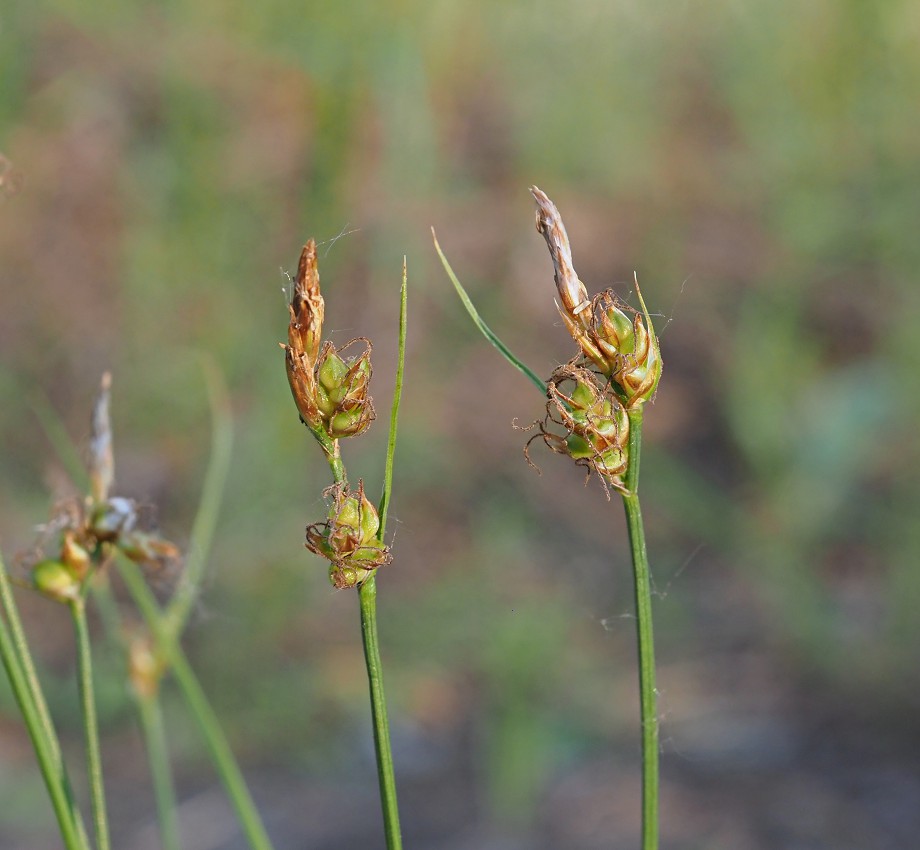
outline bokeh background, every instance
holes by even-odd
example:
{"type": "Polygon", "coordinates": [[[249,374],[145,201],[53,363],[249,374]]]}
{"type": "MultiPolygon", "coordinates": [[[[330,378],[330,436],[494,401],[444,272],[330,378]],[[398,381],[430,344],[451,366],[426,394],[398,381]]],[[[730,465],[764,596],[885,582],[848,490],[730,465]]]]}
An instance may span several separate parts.
{"type": "MultiPolygon", "coordinates": [[[[408,255],[410,312],[408,361],[391,520],[396,561],[379,576],[381,632],[407,847],[458,850],[589,850],[638,846],[639,756],[630,566],[620,505],[570,464],[534,445],[539,476],[523,460],[521,425],[541,416],[542,400],[476,333],[433,255],[430,225],[486,319],[519,356],[544,375],[573,352],[553,306],[552,271],[526,188],[535,182],[557,202],[570,229],[577,269],[592,291],[613,285],[625,298],[634,269],[662,330],[665,376],[647,418],[642,490],[654,573],[662,728],[663,848],[695,850],[880,850],[913,846],[920,827],[920,545],[918,455],[920,144],[920,6],[912,0],[527,3],[520,0],[359,3],[8,2],[0,13],[0,356],[0,535],[7,560],[27,544],[66,484],[39,416],[54,415],[79,446],[87,440],[89,406],[103,370],[113,369],[118,491],[156,505],[164,534],[187,541],[209,452],[210,423],[201,352],[218,364],[232,392],[235,453],[208,580],[185,642],[232,739],[278,847],[329,850],[383,846],[355,596],[329,587],[322,564],[302,548],[304,524],[321,518],[328,471],[292,406],[277,343],[286,335],[285,287],[304,239],[317,237],[331,339],[373,338],[375,397],[383,413],[392,395],[401,257],[408,255]]],[[[113,652],[101,644],[100,701],[115,847],[156,848],[152,795],[132,707],[113,652]]],[[[48,803],[5,681],[0,689],[0,846],[16,850],[58,847],[48,803]]],[[[244,846],[181,700],[168,689],[167,712],[188,850],[227,850],[244,846]]],[[[20,596],[75,769],[81,764],[71,643],[64,611],[27,594],[20,596]]],[[[380,488],[386,415],[368,434],[343,446],[350,474],[380,488]]]]}

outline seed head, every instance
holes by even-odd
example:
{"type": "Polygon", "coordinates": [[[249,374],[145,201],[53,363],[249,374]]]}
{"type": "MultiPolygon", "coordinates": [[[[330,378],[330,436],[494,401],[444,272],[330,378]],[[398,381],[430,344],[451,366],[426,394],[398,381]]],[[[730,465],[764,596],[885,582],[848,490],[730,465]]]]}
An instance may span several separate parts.
{"type": "Polygon", "coordinates": [[[117,549],[135,562],[150,567],[160,567],[180,557],[179,548],[155,532],[144,529],[146,522],[134,499],[110,495],[113,477],[112,442],[109,412],[111,378],[107,372],[103,377],[101,390],[93,409],[89,467],[91,492],[84,498],[72,498],[56,505],[51,518],[41,529],[38,541],[30,552],[22,554],[19,559],[31,576],[33,586],[45,595],[64,601],[80,593],[93,570],[104,568],[113,549],[117,549]]]}
{"type": "Polygon", "coordinates": [[[377,538],[380,522],[376,509],[364,493],[363,481],[359,481],[358,489],[353,494],[346,484],[337,484],[325,491],[334,498],[327,520],[312,524],[306,530],[306,547],[311,551],[326,558],[331,562],[329,572],[333,585],[338,588],[354,587],[359,585],[374,573],[377,568],[390,562],[392,557],[388,548],[377,538]]]}
{"type": "Polygon", "coordinates": [[[360,434],[369,427],[375,416],[372,400],[367,391],[372,371],[370,359],[371,345],[366,339],[352,340],[338,350],[332,342],[320,343],[324,314],[324,302],[320,291],[315,242],[311,239],[303,248],[292,294],[287,344],[281,344],[285,351],[286,371],[293,396],[302,420],[314,433],[322,433],[333,439],[360,434]],[[356,342],[364,342],[365,349],[359,356],[351,358],[342,357],[343,352],[356,342]]]}
{"type": "Polygon", "coordinates": [[[581,350],[583,358],[612,381],[614,388],[628,409],[640,405],[653,396],[661,375],[662,365],[658,340],[636,279],[636,291],[642,306],[642,312],[633,311],[620,301],[611,290],[606,290],[589,299],[584,285],[577,276],[573,267],[571,250],[565,228],[557,208],[542,191],[533,186],[531,190],[537,204],[537,229],[545,238],[554,266],[554,275],[562,304],[557,306],[564,323],[581,350]],[[633,320],[629,317],[628,310],[635,314],[633,320]]]}
{"type": "Polygon", "coordinates": [[[622,488],[621,476],[627,471],[628,463],[629,420],[626,409],[609,385],[601,386],[595,373],[571,362],[556,369],[547,384],[547,414],[535,439],[541,438],[552,451],[569,456],[579,465],[598,473],[608,482],[618,489],[622,488]]]}

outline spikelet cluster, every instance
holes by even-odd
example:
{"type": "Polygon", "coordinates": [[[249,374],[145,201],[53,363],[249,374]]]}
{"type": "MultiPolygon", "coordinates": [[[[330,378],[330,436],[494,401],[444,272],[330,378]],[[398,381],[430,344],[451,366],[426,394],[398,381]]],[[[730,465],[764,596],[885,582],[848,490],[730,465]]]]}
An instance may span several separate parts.
{"type": "Polygon", "coordinates": [[[659,343],[636,280],[636,290],[643,312],[632,310],[609,289],[589,297],[587,289],[575,271],[570,243],[563,221],[554,203],[536,186],[530,190],[536,202],[536,228],[545,239],[554,267],[554,277],[558,293],[557,308],[566,327],[579,349],[579,354],[569,363],[554,372],[547,384],[547,414],[538,434],[552,450],[569,455],[578,463],[598,473],[620,490],[628,464],[629,411],[640,407],[654,396],[662,371],[659,343]]]}

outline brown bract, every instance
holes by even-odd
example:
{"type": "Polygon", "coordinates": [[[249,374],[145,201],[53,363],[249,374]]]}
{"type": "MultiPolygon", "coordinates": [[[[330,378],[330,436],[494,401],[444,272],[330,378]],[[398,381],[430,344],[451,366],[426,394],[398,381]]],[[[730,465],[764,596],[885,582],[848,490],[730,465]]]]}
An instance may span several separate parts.
{"type": "Polygon", "coordinates": [[[574,269],[570,244],[562,219],[555,205],[542,190],[535,186],[530,189],[537,204],[536,219],[536,228],[546,241],[554,266],[554,276],[562,304],[559,309],[567,325],[571,322],[587,327],[591,317],[590,304],[585,286],[578,277],[574,269]]]}
{"type": "Polygon", "coordinates": [[[659,381],[662,366],[658,342],[636,280],[635,287],[644,312],[640,313],[625,305],[611,290],[602,291],[589,299],[585,286],[575,272],[567,233],[560,214],[554,203],[538,188],[532,186],[531,191],[537,205],[536,218],[538,231],[545,239],[553,262],[555,280],[562,304],[556,304],[568,332],[580,348],[585,361],[590,363],[602,374],[611,378],[628,409],[639,406],[652,397],[659,381]]]}
{"type": "Polygon", "coordinates": [[[315,241],[311,238],[302,249],[289,306],[290,317],[287,345],[282,344],[286,354],[286,370],[291,390],[302,419],[309,425],[316,427],[321,420],[315,398],[315,378],[314,369],[319,353],[324,314],[324,302],[320,290],[315,241]]]}

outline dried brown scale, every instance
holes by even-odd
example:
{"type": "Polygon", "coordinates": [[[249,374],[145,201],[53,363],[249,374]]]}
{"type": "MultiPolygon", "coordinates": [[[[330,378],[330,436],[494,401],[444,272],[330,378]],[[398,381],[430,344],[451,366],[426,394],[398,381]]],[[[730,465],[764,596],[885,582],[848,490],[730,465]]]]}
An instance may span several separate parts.
{"type": "Polygon", "coordinates": [[[324,318],[324,300],[321,294],[315,241],[311,238],[302,250],[295,279],[289,308],[291,319],[289,326],[289,345],[300,353],[304,354],[310,366],[317,360],[324,318]]]}

